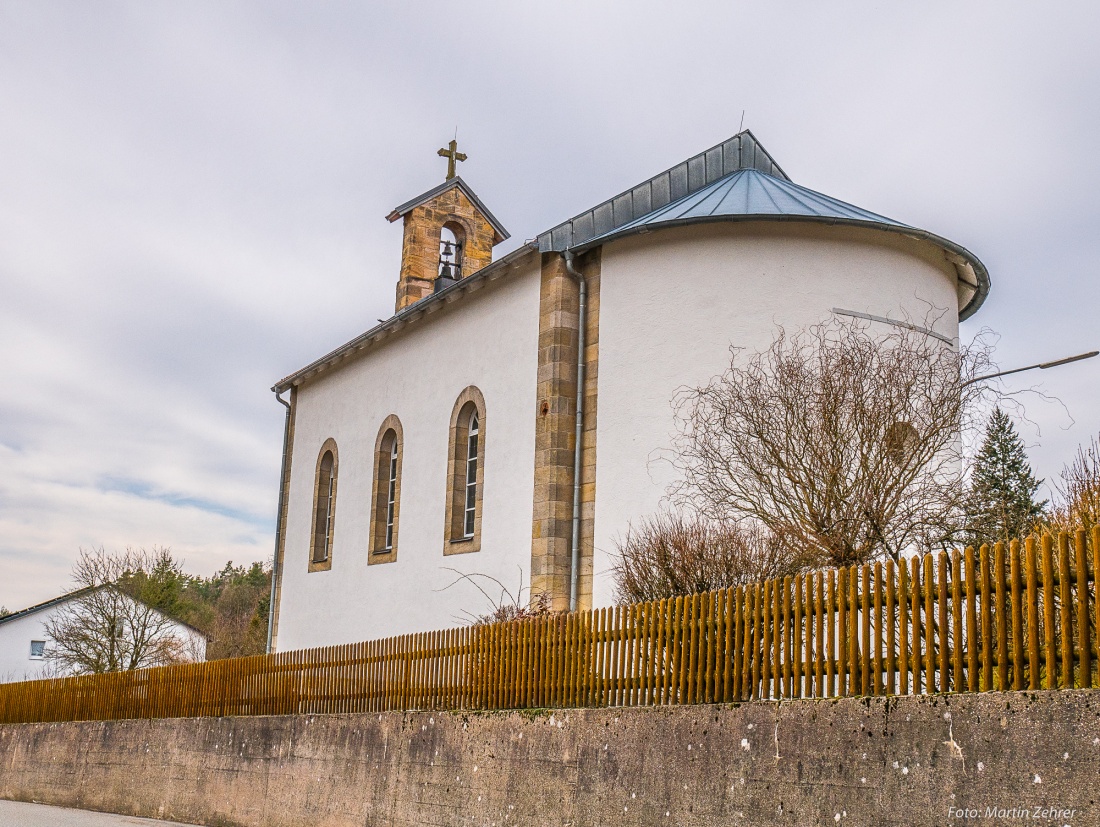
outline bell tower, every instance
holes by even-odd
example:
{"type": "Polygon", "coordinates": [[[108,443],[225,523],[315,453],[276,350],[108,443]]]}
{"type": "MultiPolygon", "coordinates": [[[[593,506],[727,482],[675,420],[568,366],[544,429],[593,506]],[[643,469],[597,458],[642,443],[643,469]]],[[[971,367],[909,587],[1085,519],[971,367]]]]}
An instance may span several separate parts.
{"type": "Polygon", "coordinates": [[[401,268],[397,287],[396,313],[423,298],[446,288],[491,263],[493,246],[508,238],[509,234],[456,172],[456,164],[468,157],[457,150],[457,140],[452,140],[447,147],[439,150],[437,154],[448,159],[447,177],[442,184],[395,208],[387,217],[390,222],[403,218],[403,242],[401,268]]]}

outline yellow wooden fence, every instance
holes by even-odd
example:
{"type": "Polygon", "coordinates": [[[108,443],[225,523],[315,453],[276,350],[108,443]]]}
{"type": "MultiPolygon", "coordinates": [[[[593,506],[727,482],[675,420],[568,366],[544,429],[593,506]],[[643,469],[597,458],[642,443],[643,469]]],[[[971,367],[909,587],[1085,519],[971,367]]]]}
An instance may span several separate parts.
{"type": "Polygon", "coordinates": [[[0,722],[17,722],[238,715],[362,712],[416,709],[489,709],[686,704],[762,699],[1084,687],[1099,686],[1097,647],[1100,612],[1095,575],[1100,569],[1100,530],[1083,531],[967,550],[802,574],[714,592],[528,620],[421,633],[340,646],[111,674],[0,684],[0,722]]]}

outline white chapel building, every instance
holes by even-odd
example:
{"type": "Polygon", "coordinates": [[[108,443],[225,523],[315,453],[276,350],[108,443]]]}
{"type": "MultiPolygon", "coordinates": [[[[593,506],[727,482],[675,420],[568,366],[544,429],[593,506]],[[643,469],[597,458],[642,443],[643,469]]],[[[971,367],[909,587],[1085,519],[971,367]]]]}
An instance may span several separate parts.
{"type": "Polygon", "coordinates": [[[728,367],[731,346],[763,351],[771,344],[777,325],[796,330],[840,314],[864,318],[870,326],[935,317],[931,334],[957,344],[959,321],[975,313],[989,293],[989,273],[973,254],[954,242],[794,184],[748,130],[559,224],[494,262],[491,249],[509,234],[453,168],[463,157],[451,143],[447,180],[388,215],[404,224],[403,250],[394,316],[275,384],[274,389],[288,407],[277,541],[272,650],[331,645],[453,626],[490,608],[465,573],[493,592],[492,577],[514,592],[547,593],[556,609],[608,606],[614,599],[610,570],[616,542],[633,522],[658,510],[675,472],[659,458],[674,434],[673,400],[678,388],[704,384],[728,367]]]}

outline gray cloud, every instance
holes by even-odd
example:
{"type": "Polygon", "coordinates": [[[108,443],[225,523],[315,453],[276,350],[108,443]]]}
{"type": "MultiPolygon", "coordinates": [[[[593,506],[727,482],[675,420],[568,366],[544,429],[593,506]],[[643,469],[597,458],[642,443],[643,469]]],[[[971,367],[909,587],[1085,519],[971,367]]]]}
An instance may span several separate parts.
{"type": "MultiPolygon", "coordinates": [[[[270,556],[282,418],[267,389],[273,382],[391,313],[401,230],[382,219],[391,207],[436,183],[443,170],[434,152],[456,129],[469,158],[461,172],[514,234],[510,246],[737,131],[741,115],[797,182],[957,240],[982,257],[994,277],[993,295],[965,333],[989,326],[1002,333],[998,357],[1006,367],[1096,347],[1097,160],[1099,61],[1093,42],[1100,11],[1085,1],[1044,8],[1005,2],[896,4],[566,3],[101,3],[0,1],[0,388],[0,603],[16,608],[55,595],[79,546],[171,545],[195,572],[270,556]]],[[[1066,401],[1075,421],[1037,399],[1028,408],[1042,432],[1027,431],[1038,472],[1050,478],[1077,444],[1100,431],[1094,363],[1026,377],[1066,401]]]]}

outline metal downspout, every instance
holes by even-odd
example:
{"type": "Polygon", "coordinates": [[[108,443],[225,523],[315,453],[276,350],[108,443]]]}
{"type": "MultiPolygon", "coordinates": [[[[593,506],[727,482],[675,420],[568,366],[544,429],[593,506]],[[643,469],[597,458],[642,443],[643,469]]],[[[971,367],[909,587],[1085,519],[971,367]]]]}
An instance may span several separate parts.
{"type": "Polygon", "coordinates": [[[576,611],[578,590],[582,465],[583,455],[582,448],[586,362],[585,355],[586,341],[587,285],[585,276],[573,267],[574,254],[567,250],[563,254],[566,270],[579,284],[579,302],[577,348],[577,369],[574,474],[571,551],[569,611],[576,611]]]}
{"type": "Polygon", "coordinates": [[[275,391],[275,398],[286,408],[280,477],[278,508],[276,519],[275,548],[272,567],[266,652],[271,653],[273,633],[273,624],[278,580],[279,576],[279,551],[281,546],[282,524],[286,483],[286,468],[291,410],[291,405],[281,397],[281,391],[275,391]]]}

